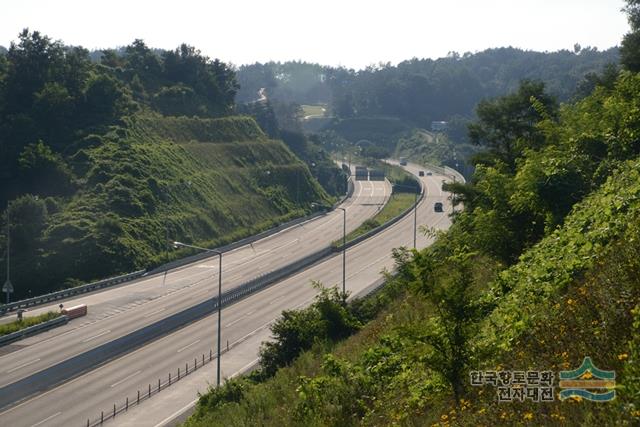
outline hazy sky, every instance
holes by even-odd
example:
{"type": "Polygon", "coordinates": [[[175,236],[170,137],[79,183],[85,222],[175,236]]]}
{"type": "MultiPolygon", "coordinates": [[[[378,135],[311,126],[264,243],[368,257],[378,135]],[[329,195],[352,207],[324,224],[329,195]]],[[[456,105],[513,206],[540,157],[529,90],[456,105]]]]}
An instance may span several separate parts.
{"type": "Polygon", "coordinates": [[[300,59],[330,65],[341,65],[358,68],[382,61],[396,63],[404,59],[445,56],[449,51],[473,52],[492,47],[511,46],[533,50],[550,51],[573,48],[574,43],[604,49],[617,45],[629,28],[624,14],[620,11],[624,4],[623,0],[364,0],[230,0],[218,1],[114,0],[106,1],[76,0],[19,0],[4,3],[0,8],[0,45],[8,46],[25,26],[68,44],[81,45],[89,49],[123,46],[140,37],[150,46],[170,49],[184,42],[199,48],[204,54],[240,65],[259,61],[300,59]]]}

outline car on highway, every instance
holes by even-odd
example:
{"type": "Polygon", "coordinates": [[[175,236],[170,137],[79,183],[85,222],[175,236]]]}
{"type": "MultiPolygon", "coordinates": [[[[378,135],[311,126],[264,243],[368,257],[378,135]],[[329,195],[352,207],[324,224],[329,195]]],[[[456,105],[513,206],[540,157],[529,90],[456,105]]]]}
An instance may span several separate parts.
{"type": "Polygon", "coordinates": [[[443,212],[443,204],[440,202],[436,202],[434,205],[434,211],[437,212],[443,212]]]}
{"type": "Polygon", "coordinates": [[[419,176],[421,177],[425,176],[425,172],[423,171],[419,171],[419,176]]]}
{"type": "Polygon", "coordinates": [[[427,174],[427,176],[432,176],[432,172],[428,171],[427,174]]]}
{"type": "Polygon", "coordinates": [[[403,159],[401,159],[399,163],[402,166],[406,166],[407,164],[407,160],[403,159]]]}

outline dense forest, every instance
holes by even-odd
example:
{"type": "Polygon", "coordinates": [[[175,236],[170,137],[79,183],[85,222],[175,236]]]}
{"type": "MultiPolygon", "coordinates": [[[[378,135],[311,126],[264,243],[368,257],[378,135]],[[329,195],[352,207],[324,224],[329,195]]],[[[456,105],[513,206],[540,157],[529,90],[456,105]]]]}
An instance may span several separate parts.
{"type": "Polygon", "coordinates": [[[360,116],[390,116],[404,119],[428,129],[432,120],[447,120],[457,115],[471,118],[475,106],[481,99],[502,95],[517,88],[521,80],[532,79],[543,81],[551,94],[563,102],[589,90],[588,80],[596,73],[600,73],[610,64],[618,63],[619,51],[616,47],[604,51],[576,45],[573,51],[543,52],[526,51],[514,48],[499,48],[461,55],[453,52],[447,57],[434,60],[416,58],[393,65],[381,64],[358,70],[323,66],[301,62],[271,63],[246,65],[238,67],[238,77],[241,87],[238,93],[238,102],[248,102],[258,99],[259,90],[265,88],[268,99],[272,101],[302,104],[328,104],[333,115],[340,118],[360,116]]]}
{"type": "Polygon", "coordinates": [[[283,128],[297,132],[304,130],[315,133],[314,140],[328,149],[342,151],[349,146],[351,152],[373,157],[382,158],[394,155],[458,168],[468,175],[474,170],[466,161],[478,152],[467,135],[467,125],[477,116],[476,108],[483,99],[504,95],[517,89],[521,81],[528,80],[544,83],[547,93],[560,103],[579,99],[587,95],[599,84],[612,85],[618,73],[619,48],[612,48],[604,51],[576,45],[572,51],[544,52],[526,51],[514,48],[495,48],[476,53],[452,54],[440,59],[411,59],[395,65],[381,64],[357,70],[324,66],[302,62],[273,62],[240,66],[237,71],[240,87],[237,98],[239,110],[253,116],[264,129],[276,129],[275,121],[283,128]],[[306,121],[301,104],[323,105],[326,109],[325,119],[306,121]],[[437,135],[430,133],[432,121],[447,121],[445,131],[437,135]]]}
{"type": "MultiPolygon", "coordinates": [[[[465,207],[453,215],[453,224],[447,232],[422,231],[438,238],[433,246],[419,251],[401,248],[396,251],[397,271],[379,295],[346,306],[337,289],[322,289],[310,308],[288,311],[271,327],[275,341],[262,345],[260,371],[246,378],[233,380],[201,397],[197,410],[186,426],[223,425],[329,425],[333,426],[378,425],[637,425],[640,419],[640,160],[640,30],[640,0],[627,1],[632,31],[623,39],[620,69],[612,78],[610,70],[598,76],[589,94],[561,105],[542,81],[524,81],[506,95],[482,101],[469,128],[469,138],[485,150],[473,158],[475,171],[469,182],[444,185],[465,207]],[[599,369],[615,370],[615,399],[608,402],[589,401],[588,395],[561,398],[558,372],[575,370],[588,355],[599,369]],[[527,372],[550,371],[555,377],[550,400],[502,393],[500,387],[541,391],[542,384],[527,372]],[[493,372],[498,380],[472,383],[472,372],[493,372]],[[535,380],[516,381],[519,371],[535,380]]],[[[588,380],[598,373],[594,369],[579,378],[588,380]]]]}

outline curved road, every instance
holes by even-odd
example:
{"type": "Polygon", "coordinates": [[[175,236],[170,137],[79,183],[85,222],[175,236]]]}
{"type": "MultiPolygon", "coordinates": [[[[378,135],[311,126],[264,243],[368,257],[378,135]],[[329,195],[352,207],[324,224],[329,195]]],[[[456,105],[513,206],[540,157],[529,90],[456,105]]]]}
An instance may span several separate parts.
{"type": "MultiPolygon", "coordinates": [[[[170,371],[175,378],[178,369],[188,363],[192,366],[193,360],[215,348],[216,316],[212,315],[117,359],[99,368],[1,413],[0,425],[49,426],[86,425],[87,418],[93,420],[103,411],[112,411],[114,402],[121,406],[127,396],[130,400],[135,398],[138,390],[147,390],[148,384],[157,384],[158,378],[166,378],[170,371]]],[[[222,355],[222,376],[228,377],[241,371],[256,360],[260,342],[269,337],[269,325],[283,310],[308,305],[317,292],[308,284],[312,280],[319,280],[328,285],[342,283],[342,257],[338,254],[265,290],[223,309],[223,345],[229,342],[230,350],[222,355]]],[[[413,215],[412,213],[380,234],[347,250],[347,291],[358,293],[380,280],[380,270],[393,268],[391,248],[413,245],[413,215]]],[[[151,426],[162,425],[183,409],[194,403],[197,391],[205,391],[207,384],[215,382],[215,362],[210,364],[130,411],[117,417],[114,425],[151,426]]],[[[421,178],[425,186],[426,196],[418,208],[418,224],[443,229],[449,228],[450,220],[448,213],[452,210],[447,194],[442,192],[441,185],[444,176],[434,175],[421,178]],[[433,205],[439,201],[445,205],[445,213],[434,213],[433,205]]],[[[428,237],[418,234],[418,247],[424,247],[432,243],[428,237]]],[[[417,174],[417,167],[410,165],[408,169],[417,174]]]]}
{"type": "MultiPolygon", "coordinates": [[[[192,306],[217,294],[218,260],[214,257],[169,272],[165,277],[161,274],[96,293],[80,296],[63,302],[66,307],[82,303],[87,304],[89,313],[86,317],[73,320],[66,325],[0,348],[0,388],[95,347],[192,306]]],[[[233,288],[251,279],[302,258],[328,245],[342,235],[342,211],[334,211],[323,216],[295,226],[253,243],[228,252],[223,255],[223,291],[233,288]]],[[[347,229],[352,230],[377,212],[390,196],[390,185],[386,182],[355,181],[354,196],[341,205],[347,209],[347,229]]],[[[55,304],[34,309],[34,313],[57,310],[59,302],[55,304]]]]}

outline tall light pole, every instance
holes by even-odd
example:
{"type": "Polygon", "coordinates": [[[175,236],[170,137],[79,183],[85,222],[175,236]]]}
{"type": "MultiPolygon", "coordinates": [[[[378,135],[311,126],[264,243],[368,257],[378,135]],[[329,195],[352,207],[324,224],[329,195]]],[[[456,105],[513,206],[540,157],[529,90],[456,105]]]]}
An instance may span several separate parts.
{"type": "Polygon", "coordinates": [[[418,188],[413,188],[415,187],[405,185],[397,184],[393,184],[394,187],[400,187],[415,190],[414,193],[415,197],[414,198],[414,220],[413,243],[413,248],[416,249],[417,247],[416,243],[417,239],[417,209],[418,195],[419,191],[418,188]]]}
{"type": "Polygon", "coordinates": [[[220,385],[220,376],[221,344],[221,308],[222,302],[221,298],[222,282],[222,252],[206,248],[185,244],[180,242],[174,241],[173,243],[174,247],[184,247],[196,249],[204,251],[209,253],[213,253],[219,256],[219,267],[218,296],[217,305],[218,313],[217,348],[217,371],[216,382],[218,388],[220,385]]]}
{"type": "MultiPolygon", "coordinates": [[[[342,282],[343,298],[345,298],[344,295],[346,295],[346,208],[337,207],[336,209],[343,211],[343,231],[342,258],[343,262],[342,273],[342,282]]],[[[330,208],[330,207],[316,203],[312,203],[311,206],[316,207],[330,208]]]]}
{"type": "Polygon", "coordinates": [[[8,202],[6,211],[7,219],[7,252],[6,256],[7,262],[7,270],[6,268],[7,273],[6,275],[7,277],[2,289],[6,294],[6,304],[10,304],[10,293],[13,292],[13,288],[12,284],[10,280],[10,217],[9,204],[8,202]]]}
{"type": "Polygon", "coordinates": [[[336,209],[343,210],[343,234],[342,257],[343,263],[342,274],[342,282],[343,298],[347,299],[346,298],[346,209],[339,207],[336,209]]]}

